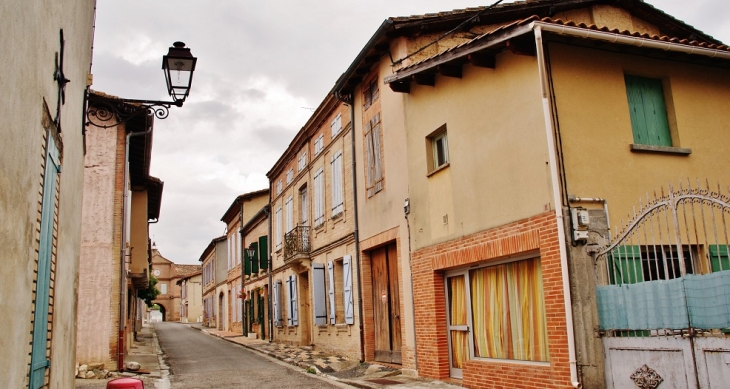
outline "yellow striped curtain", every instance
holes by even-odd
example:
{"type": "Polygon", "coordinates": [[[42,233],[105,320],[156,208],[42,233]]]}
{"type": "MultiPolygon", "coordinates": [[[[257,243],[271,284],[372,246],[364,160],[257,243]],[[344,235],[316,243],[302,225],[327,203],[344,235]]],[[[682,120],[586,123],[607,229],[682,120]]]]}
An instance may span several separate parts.
{"type": "Polygon", "coordinates": [[[541,266],[539,259],[529,259],[470,271],[470,279],[475,357],[540,361],[549,361],[541,266]]]}
{"type": "MultiPolygon", "coordinates": [[[[450,277],[448,284],[450,324],[454,326],[459,325],[467,325],[467,306],[466,285],[465,276],[450,277]]],[[[463,363],[468,357],[468,333],[464,331],[455,331],[451,331],[452,363],[452,367],[457,368],[462,368],[463,363]]]]}

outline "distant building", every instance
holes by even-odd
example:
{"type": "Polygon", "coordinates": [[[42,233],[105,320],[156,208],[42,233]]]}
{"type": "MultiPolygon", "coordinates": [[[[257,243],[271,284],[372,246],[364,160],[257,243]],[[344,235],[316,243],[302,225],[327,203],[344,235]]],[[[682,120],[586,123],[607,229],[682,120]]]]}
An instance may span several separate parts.
{"type": "Polygon", "coordinates": [[[184,323],[197,322],[203,322],[202,287],[202,272],[198,271],[184,276],[175,283],[180,287],[180,321],[184,323]]]}
{"type": "Polygon", "coordinates": [[[160,306],[160,310],[163,316],[163,321],[181,321],[181,314],[180,310],[181,304],[181,290],[178,281],[186,276],[201,271],[201,265],[188,265],[176,264],[161,255],[157,248],[153,246],[152,253],[152,274],[157,278],[158,282],[156,286],[160,293],[153,302],[160,306]]]}
{"type": "Polygon", "coordinates": [[[217,327],[217,302],[216,287],[219,284],[224,282],[218,277],[219,269],[221,274],[225,274],[227,265],[226,236],[221,236],[212,240],[203,252],[200,258],[202,269],[202,284],[203,306],[203,325],[214,328],[217,327]]]}

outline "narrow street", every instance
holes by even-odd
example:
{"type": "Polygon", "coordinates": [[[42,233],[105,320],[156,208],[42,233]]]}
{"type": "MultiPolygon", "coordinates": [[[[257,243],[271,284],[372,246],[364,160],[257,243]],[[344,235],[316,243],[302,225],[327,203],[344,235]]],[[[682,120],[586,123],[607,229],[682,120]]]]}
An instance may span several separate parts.
{"type": "Polygon", "coordinates": [[[272,360],[242,347],[201,332],[188,325],[170,322],[155,323],[155,329],[167,363],[170,367],[171,373],[170,380],[172,388],[188,389],[231,388],[334,388],[345,386],[335,386],[331,382],[299,371],[281,362],[272,360]]]}

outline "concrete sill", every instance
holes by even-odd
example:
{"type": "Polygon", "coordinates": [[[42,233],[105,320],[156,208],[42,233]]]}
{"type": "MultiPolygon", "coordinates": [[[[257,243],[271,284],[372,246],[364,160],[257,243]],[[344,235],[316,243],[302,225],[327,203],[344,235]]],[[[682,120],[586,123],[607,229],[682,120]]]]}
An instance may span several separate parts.
{"type": "Polygon", "coordinates": [[[633,152],[647,153],[670,154],[685,156],[691,155],[692,151],[690,148],[685,148],[673,147],[661,146],[638,144],[631,144],[629,149],[633,152]]]}
{"type": "Polygon", "coordinates": [[[438,169],[433,170],[427,174],[427,177],[430,177],[443,170],[444,170],[450,166],[450,163],[448,162],[437,168],[438,169]]]}

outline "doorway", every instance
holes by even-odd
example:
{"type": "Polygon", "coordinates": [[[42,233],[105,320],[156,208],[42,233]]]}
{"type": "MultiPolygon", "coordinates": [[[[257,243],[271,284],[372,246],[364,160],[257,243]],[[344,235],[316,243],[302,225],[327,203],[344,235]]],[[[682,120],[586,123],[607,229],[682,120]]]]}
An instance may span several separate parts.
{"type": "Polygon", "coordinates": [[[468,286],[466,282],[466,273],[454,274],[446,277],[447,319],[450,376],[454,378],[463,378],[463,362],[469,358],[469,337],[467,297],[468,286]]]}
{"type": "Polygon", "coordinates": [[[373,303],[375,347],[374,354],[374,361],[398,364],[402,363],[401,349],[402,345],[400,303],[400,295],[398,277],[397,245],[392,243],[370,251],[373,286],[373,303]]]}
{"type": "Polygon", "coordinates": [[[219,311],[218,309],[219,314],[217,326],[218,330],[222,331],[225,330],[225,320],[224,320],[226,312],[225,309],[225,298],[224,293],[220,293],[219,296],[219,311]]]}

